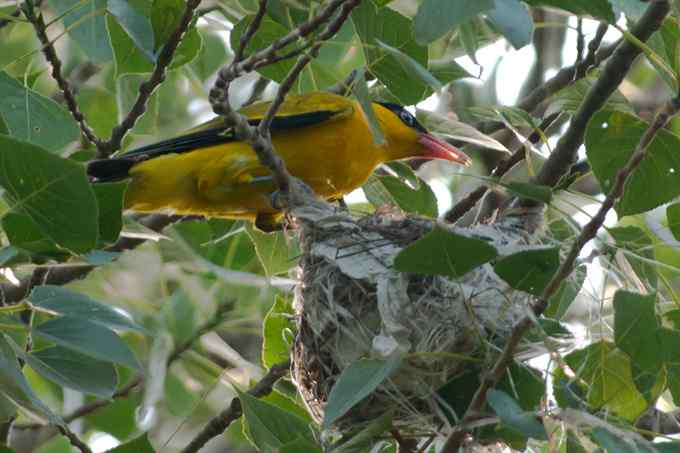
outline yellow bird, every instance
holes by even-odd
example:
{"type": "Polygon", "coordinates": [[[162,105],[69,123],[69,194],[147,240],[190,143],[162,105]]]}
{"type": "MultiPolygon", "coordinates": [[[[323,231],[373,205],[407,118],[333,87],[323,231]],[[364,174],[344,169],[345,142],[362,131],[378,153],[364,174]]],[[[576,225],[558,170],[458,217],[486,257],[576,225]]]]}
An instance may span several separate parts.
{"type": "MultiPolygon", "coordinates": [[[[96,183],[131,178],[125,200],[125,208],[141,212],[170,211],[177,214],[252,220],[262,229],[271,229],[282,216],[272,204],[272,194],[276,191],[269,170],[261,165],[251,146],[237,139],[218,117],[180,136],[139,148],[110,159],[90,161],[87,172],[96,183]]],[[[358,102],[335,94],[316,92],[288,96],[272,122],[271,135],[275,149],[284,161],[290,173],[306,182],[317,194],[327,199],[337,199],[361,186],[379,164],[389,161],[414,158],[443,159],[466,165],[469,158],[456,148],[428,133],[409,112],[399,105],[388,103],[374,103],[373,108],[385,138],[385,144],[376,146],[367,120],[358,102]]],[[[261,120],[270,102],[260,102],[240,110],[254,126],[261,120]]]]}

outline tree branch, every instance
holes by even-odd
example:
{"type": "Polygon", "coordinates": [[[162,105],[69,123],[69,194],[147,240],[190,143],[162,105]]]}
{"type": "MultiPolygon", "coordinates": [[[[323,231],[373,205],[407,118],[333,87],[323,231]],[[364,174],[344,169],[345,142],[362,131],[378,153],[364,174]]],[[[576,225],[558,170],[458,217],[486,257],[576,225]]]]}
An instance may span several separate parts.
{"type": "Polygon", "coordinates": [[[176,28],[166,42],[157,58],[151,77],[140,85],[138,95],[131,109],[121,123],[112,130],[111,138],[106,142],[98,145],[98,157],[103,158],[109,156],[120,148],[123,139],[127,132],[131,129],[146,110],[148,101],[155,90],[165,79],[167,70],[172,61],[175,52],[192,22],[195,12],[202,0],[188,0],[183,14],[176,28]]]}
{"type": "MultiPolygon", "coordinates": [[[[487,392],[500,381],[513,359],[514,354],[524,334],[534,325],[535,319],[541,315],[547,307],[550,297],[555,294],[561,285],[573,270],[578,256],[586,243],[593,239],[604,223],[607,212],[613,207],[616,201],[623,194],[626,182],[645,157],[648,147],[656,135],[680,109],[680,96],[666,104],[659,112],[640,140],[633,154],[625,165],[617,174],[614,186],[608,194],[596,214],[584,227],[572,246],[566,258],[532,307],[532,313],[518,322],[507,341],[503,351],[491,369],[485,376],[473,397],[459,425],[464,425],[476,417],[485,404],[487,392]]],[[[442,451],[446,453],[457,453],[466,434],[463,429],[456,429],[449,437],[442,451]]]]}
{"type": "Polygon", "coordinates": [[[104,143],[94,132],[87,123],[83,114],[79,108],[73,91],[69,83],[62,73],[62,63],[57,54],[53,44],[49,39],[46,32],[47,27],[45,23],[41,12],[37,14],[32,0],[26,0],[22,6],[25,15],[28,20],[33,26],[38,39],[41,44],[41,48],[46,60],[50,63],[52,76],[63,93],[63,97],[72,116],[78,124],[83,135],[92,143],[98,147],[104,143]]]}
{"type": "MultiPolygon", "coordinates": [[[[211,420],[201,431],[180,453],[196,453],[206,444],[212,439],[222,434],[231,423],[239,418],[242,414],[242,407],[239,398],[233,398],[229,406],[218,415],[211,420]]],[[[290,361],[273,365],[267,374],[246,393],[257,398],[265,396],[272,392],[274,384],[281,378],[288,373],[290,366],[290,361]]]]}

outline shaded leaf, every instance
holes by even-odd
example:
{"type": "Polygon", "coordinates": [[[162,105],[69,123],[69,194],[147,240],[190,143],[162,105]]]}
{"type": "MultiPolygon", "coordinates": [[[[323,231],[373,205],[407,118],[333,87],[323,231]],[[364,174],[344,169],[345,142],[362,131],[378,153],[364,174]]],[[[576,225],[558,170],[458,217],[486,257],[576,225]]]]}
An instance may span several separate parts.
{"type": "Polygon", "coordinates": [[[59,346],[42,349],[26,355],[21,349],[15,350],[36,372],[60,386],[68,387],[77,391],[107,399],[116,391],[117,377],[115,369],[112,364],[97,360],[69,349],[59,346]]]}
{"type": "Polygon", "coordinates": [[[504,392],[493,389],[487,393],[487,401],[504,424],[522,434],[535,439],[543,440],[547,440],[547,436],[545,428],[534,413],[523,411],[516,401],[504,392]]]}
{"type": "Polygon", "coordinates": [[[45,340],[105,362],[117,363],[132,368],[139,369],[139,365],[132,352],[125,342],[118,337],[114,332],[97,324],[91,323],[81,319],[64,316],[59,318],[53,319],[33,327],[33,334],[45,340]]]}
{"type": "Polygon", "coordinates": [[[80,0],[50,0],[49,2],[59,16],[65,14],[62,18],[65,28],[71,38],[77,42],[93,63],[98,64],[105,63],[111,60],[113,55],[109,38],[106,28],[104,14],[107,4],[107,0],[88,0],[84,2],[80,0]]]}
{"type": "Polygon", "coordinates": [[[667,217],[668,227],[676,240],[680,241],[680,203],[675,203],[667,206],[666,213],[667,217]]]}
{"type": "Polygon", "coordinates": [[[292,258],[297,256],[298,253],[292,239],[287,238],[286,234],[282,231],[278,231],[271,233],[265,233],[258,230],[249,222],[246,226],[246,231],[254,246],[258,257],[267,276],[270,276],[287,272],[290,268],[294,266],[295,262],[292,258]]]}
{"type": "Polygon", "coordinates": [[[129,317],[109,306],[98,302],[86,295],[56,285],[41,285],[33,288],[29,297],[32,304],[43,309],[62,315],[81,319],[114,329],[144,331],[142,327],[137,324],[129,317]]]}
{"type": "MultiPolygon", "coordinates": [[[[0,71],[0,114],[7,128],[9,135],[16,139],[35,144],[43,147],[50,152],[60,152],[64,146],[79,138],[79,130],[68,111],[52,100],[32,90],[26,88],[4,71],[0,71]]],[[[3,140],[0,144],[0,150],[7,151],[11,150],[16,146],[3,140]]],[[[20,149],[13,152],[22,152],[20,149]]]]}
{"type": "Polygon", "coordinates": [[[310,441],[314,440],[313,432],[310,423],[276,406],[258,399],[237,389],[242,406],[244,415],[253,441],[260,450],[267,451],[275,451],[288,443],[296,441],[301,437],[310,441]]]}
{"type": "Polygon", "coordinates": [[[122,215],[124,195],[127,187],[127,182],[118,182],[114,183],[98,183],[93,186],[94,192],[98,202],[99,240],[105,243],[112,243],[117,240],[122,228],[122,215]]]}
{"type": "Polygon", "coordinates": [[[497,250],[486,241],[465,236],[436,227],[434,230],[412,244],[406,247],[395,257],[394,266],[398,271],[423,274],[444,275],[455,277],[461,277],[470,271],[495,258],[498,254],[497,250]]]}
{"type": "Polygon", "coordinates": [[[615,17],[609,0],[523,0],[531,6],[550,6],[563,9],[578,15],[589,15],[606,21],[610,23],[615,22],[615,17]]]}
{"type": "Polygon", "coordinates": [[[391,206],[396,207],[408,213],[424,215],[430,217],[436,217],[438,213],[437,200],[432,190],[429,185],[411,171],[414,176],[405,178],[406,181],[418,181],[415,186],[410,185],[403,181],[399,178],[391,176],[371,176],[369,179],[362,187],[367,199],[374,207],[391,206]]]}
{"type": "Polygon", "coordinates": [[[413,21],[413,29],[417,42],[421,44],[428,44],[434,41],[450,31],[481,13],[491,10],[495,7],[495,0],[479,0],[475,1],[463,0],[424,0],[420,5],[413,21]]]}
{"type": "Polygon", "coordinates": [[[532,184],[532,183],[517,182],[511,181],[513,182],[501,183],[502,187],[503,186],[514,195],[522,198],[534,200],[549,204],[552,200],[552,190],[550,186],[532,184]]]}
{"type": "MultiPolygon", "coordinates": [[[[577,350],[564,357],[565,361],[585,384],[577,384],[583,391],[588,404],[595,410],[605,407],[628,421],[635,420],[647,407],[647,403],[637,389],[633,379],[630,360],[625,353],[615,348],[613,344],[606,341],[599,341],[583,349],[577,350]]],[[[558,399],[560,406],[564,403],[563,399],[558,399]]]]}
{"type": "Polygon", "coordinates": [[[534,295],[540,295],[559,267],[559,250],[555,247],[539,248],[518,252],[504,257],[497,262],[494,267],[495,272],[512,287],[518,290],[524,291],[534,295]]]}
{"type": "Polygon", "coordinates": [[[358,74],[355,78],[352,85],[352,92],[359,102],[360,105],[369,125],[373,138],[374,145],[383,145],[385,142],[385,138],[373,107],[373,103],[369,96],[368,87],[363,70],[358,72],[358,74]]]}
{"type": "MultiPolygon", "coordinates": [[[[671,200],[680,194],[680,155],[676,152],[680,147],[680,137],[662,128],[648,147],[646,156],[637,169],[627,180],[624,194],[615,207],[619,216],[630,215],[647,211],[671,200]]],[[[608,193],[614,185],[617,172],[623,168],[635,150],[648,125],[632,115],[620,112],[599,111],[591,119],[587,128],[585,141],[587,155],[593,171],[604,192],[608,193]]]]}
{"type": "Polygon", "coordinates": [[[353,407],[377,389],[401,364],[401,358],[396,355],[386,360],[378,359],[361,359],[351,364],[344,369],[331,389],[325,409],[322,426],[327,428],[344,415],[353,407]]]}
{"type": "Polygon", "coordinates": [[[18,141],[6,136],[0,136],[0,184],[4,187],[14,209],[29,216],[44,234],[63,247],[77,253],[83,253],[95,247],[98,239],[97,205],[93,190],[82,165],[72,161],[58,157],[35,145],[18,141]]]}
{"type": "Polygon", "coordinates": [[[63,421],[46,406],[35,394],[26,380],[23,374],[16,356],[10,343],[12,340],[8,337],[4,335],[0,335],[0,393],[29,411],[33,411],[45,417],[52,423],[56,425],[63,425],[63,421]]]}
{"type": "Polygon", "coordinates": [[[495,7],[487,13],[487,18],[492,24],[511,44],[516,50],[531,43],[534,29],[533,19],[526,5],[518,0],[495,0],[495,7]]]}
{"type": "Polygon", "coordinates": [[[275,364],[283,362],[290,359],[291,337],[295,331],[294,313],[291,302],[283,296],[276,296],[274,303],[266,315],[263,322],[263,338],[262,359],[264,366],[268,368],[275,364]]]}
{"type": "Polygon", "coordinates": [[[657,336],[659,325],[655,312],[656,295],[642,295],[622,290],[618,290],[614,296],[615,321],[614,325],[616,345],[628,354],[636,365],[649,372],[656,373],[661,365],[662,356],[657,336]]]}
{"type": "Polygon", "coordinates": [[[605,428],[601,427],[596,427],[592,429],[590,437],[608,453],[638,453],[639,451],[634,444],[622,438],[618,435],[611,432],[605,428]]]}

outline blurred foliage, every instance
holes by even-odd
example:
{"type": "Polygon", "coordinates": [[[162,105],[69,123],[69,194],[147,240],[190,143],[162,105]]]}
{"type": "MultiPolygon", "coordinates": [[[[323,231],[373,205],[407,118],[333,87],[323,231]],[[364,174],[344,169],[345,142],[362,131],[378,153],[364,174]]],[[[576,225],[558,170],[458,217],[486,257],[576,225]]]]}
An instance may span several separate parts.
{"type": "MultiPolygon", "coordinates": [[[[271,395],[258,399],[242,391],[288,355],[295,334],[290,279],[301,253],[294,232],[266,234],[238,220],[184,219],[159,233],[142,226],[137,215],[122,212],[125,183],[89,184],[83,163],[95,156],[95,147],[82,137],[44,58],[34,30],[11,1],[0,6],[0,185],[2,189],[0,269],[6,286],[37,276],[34,287],[15,305],[0,303],[0,424],[14,427],[10,448],[0,446],[0,452],[73,452],[68,439],[44,427],[36,437],[26,424],[37,422],[65,426],[75,409],[87,408],[70,427],[95,450],[121,452],[180,451],[199,430],[234,397],[240,395],[245,416],[205,451],[321,451],[322,426],[312,421],[289,381],[280,381],[271,395]],[[87,278],[59,286],[40,284],[44,267],[95,266],[87,278]],[[121,238],[146,240],[139,248],[122,252],[106,249],[121,238]],[[144,385],[127,387],[143,375],[144,385]]],[[[437,229],[402,251],[394,264],[399,271],[458,277],[488,262],[511,287],[538,295],[556,271],[562,252],[579,233],[579,226],[609,190],[649,124],[650,114],[678,90],[680,35],[677,8],[652,37],[621,87],[589,121],[582,156],[586,171],[554,189],[529,183],[565,128],[537,131],[543,119],[555,113],[563,121],[574,113],[602,72],[595,68],[528,110],[496,102],[511,83],[498,77],[508,60],[518,86],[531,68],[517,66],[517,56],[532,44],[534,28],[552,28],[568,37],[565,48],[547,48],[549,52],[573,55],[578,24],[617,23],[622,29],[640,18],[647,4],[637,0],[364,0],[298,79],[292,92],[329,89],[359,70],[361,84],[353,93],[367,106],[370,98],[424,107],[439,115],[418,114],[474,157],[473,167],[460,174],[437,162],[417,169],[398,163],[383,167],[362,188],[366,201],[349,207],[363,213],[388,205],[411,214],[435,218],[483,182],[499,197],[518,196],[546,202],[549,243],[540,249],[502,256],[484,241],[437,229]],[[488,176],[500,159],[524,145],[527,158],[501,179],[488,176]],[[544,7],[568,17],[567,25],[535,22],[535,12],[544,7]],[[534,145],[526,140],[535,131],[542,136],[534,145]],[[485,135],[489,127],[505,132],[485,135]]],[[[498,419],[474,431],[479,439],[545,451],[680,451],[676,444],[650,444],[635,433],[635,421],[648,407],[680,405],[680,156],[679,121],[656,137],[616,206],[616,219],[605,226],[570,280],[550,299],[548,309],[530,336],[539,350],[531,369],[518,361],[486,402],[498,419]]],[[[43,0],[39,7],[81,111],[96,134],[105,139],[128,112],[183,13],[183,0],[43,0]]],[[[229,63],[258,6],[254,0],[226,0],[202,3],[174,56],[167,75],[123,143],[123,150],[176,134],[210,117],[208,94],[220,67],[229,63]]],[[[398,363],[366,357],[344,370],[331,396],[327,423],[333,422],[387,379],[398,363]]],[[[323,6],[313,0],[269,0],[267,13],[245,54],[262,49],[308,20],[323,6]]],[[[238,78],[232,85],[234,106],[269,96],[295,62],[290,57],[238,78]]],[[[332,451],[394,451],[388,413],[332,451]]],[[[481,369],[472,368],[438,390],[442,408],[461,415],[480,381],[481,369]]],[[[304,52],[316,36],[295,40],[281,52],[304,52]]],[[[475,210],[460,222],[465,225],[485,216],[475,210]]]]}

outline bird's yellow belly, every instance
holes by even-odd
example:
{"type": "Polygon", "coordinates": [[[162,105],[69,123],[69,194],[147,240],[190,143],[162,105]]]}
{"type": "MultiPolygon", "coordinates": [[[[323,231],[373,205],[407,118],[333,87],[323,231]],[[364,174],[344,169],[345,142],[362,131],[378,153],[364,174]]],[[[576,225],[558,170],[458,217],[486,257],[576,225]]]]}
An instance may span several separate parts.
{"type": "MultiPolygon", "coordinates": [[[[271,205],[271,195],[276,189],[269,179],[269,171],[258,163],[254,152],[248,145],[238,141],[184,153],[163,155],[138,164],[131,171],[132,180],[126,195],[126,207],[143,212],[154,212],[166,210],[179,214],[197,214],[214,217],[239,218],[253,218],[259,213],[271,213],[276,211],[271,205]]],[[[306,182],[316,193],[325,198],[339,197],[361,186],[379,162],[381,150],[374,145],[370,131],[361,123],[348,118],[273,135],[273,142],[276,150],[285,162],[290,173],[306,182]]]]}

